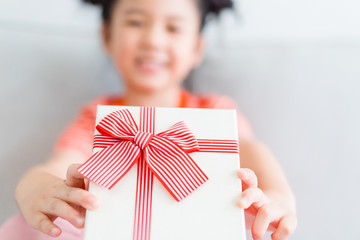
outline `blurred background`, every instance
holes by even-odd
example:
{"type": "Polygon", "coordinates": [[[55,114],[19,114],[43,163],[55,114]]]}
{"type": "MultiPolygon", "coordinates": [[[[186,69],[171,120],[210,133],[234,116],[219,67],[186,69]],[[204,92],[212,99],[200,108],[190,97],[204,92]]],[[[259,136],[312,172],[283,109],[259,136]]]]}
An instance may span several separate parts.
{"type": "MultiPolygon", "coordinates": [[[[274,0],[236,0],[237,13],[223,13],[220,19],[209,24],[205,32],[208,43],[206,58],[202,66],[194,72],[187,84],[192,90],[202,92],[214,91],[230,95],[237,101],[240,109],[249,120],[257,137],[271,148],[281,163],[297,198],[299,227],[291,239],[358,239],[360,235],[359,221],[360,209],[358,202],[360,177],[360,93],[360,2],[355,0],[308,0],[296,1],[274,0]]],[[[99,36],[99,10],[83,4],[78,0],[0,0],[0,205],[0,224],[18,211],[14,199],[14,189],[19,178],[29,167],[46,160],[58,135],[75,116],[81,105],[101,94],[121,91],[122,86],[109,61],[103,53],[99,36]]]]}

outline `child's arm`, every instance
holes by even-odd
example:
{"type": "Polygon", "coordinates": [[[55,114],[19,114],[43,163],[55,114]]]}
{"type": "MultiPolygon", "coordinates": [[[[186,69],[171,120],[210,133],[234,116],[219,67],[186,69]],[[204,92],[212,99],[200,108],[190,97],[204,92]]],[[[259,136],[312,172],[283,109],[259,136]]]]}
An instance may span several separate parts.
{"type": "Polygon", "coordinates": [[[76,227],[83,227],[84,223],[84,219],[85,209],[95,209],[98,205],[97,199],[91,194],[84,190],[84,179],[76,169],[77,165],[70,165],[84,160],[74,152],[67,152],[59,152],[55,155],[45,164],[33,168],[27,172],[19,182],[16,191],[15,197],[18,205],[25,219],[29,225],[53,237],[61,235],[61,229],[52,222],[59,216],[71,223],[76,227]]]}
{"type": "Polygon", "coordinates": [[[267,229],[273,230],[272,239],[286,239],[295,231],[297,224],[295,200],[294,196],[288,184],[285,176],[279,164],[269,149],[263,144],[254,140],[250,140],[240,139],[240,148],[241,168],[238,173],[239,178],[243,181],[243,192],[238,202],[238,206],[247,209],[248,212],[255,216],[255,218],[251,229],[254,239],[262,239],[267,229]]]}

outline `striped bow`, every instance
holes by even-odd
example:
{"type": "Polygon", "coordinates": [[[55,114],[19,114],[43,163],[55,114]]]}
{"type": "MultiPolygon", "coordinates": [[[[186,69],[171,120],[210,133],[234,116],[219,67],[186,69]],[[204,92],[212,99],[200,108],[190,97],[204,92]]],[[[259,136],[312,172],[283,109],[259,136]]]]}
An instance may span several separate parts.
{"type": "MultiPolygon", "coordinates": [[[[139,129],[128,109],[123,109],[110,114],[100,121],[96,128],[100,134],[94,137],[94,148],[104,148],[97,152],[83,164],[78,168],[79,172],[89,179],[103,187],[110,189],[128,172],[138,159],[142,157],[148,167],[174,198],[179,202],[202,184],[208,179],[201,169],[189,155],[192,152],[199,151],[199,145],[197,140],[194,135],[182,121],[177,123],[165,131],[154,135],[151,131],[146,131],[146,126],[139,130],[139,129]]],[[[151,114],[148,118],[152,118],[151,114]]]]}

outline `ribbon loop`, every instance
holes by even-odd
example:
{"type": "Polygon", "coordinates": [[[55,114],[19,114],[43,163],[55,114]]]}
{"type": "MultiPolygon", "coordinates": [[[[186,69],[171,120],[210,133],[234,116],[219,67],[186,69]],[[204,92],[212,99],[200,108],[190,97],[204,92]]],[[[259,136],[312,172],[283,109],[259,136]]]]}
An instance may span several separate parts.
{"type": "Polygon", "coordinates": [[[103,119],[102,119],[96,127],[100,134],[105,136],[109,136],[120,139],[127,140],[132,140],[134,136],[138,130],[138,127],[133,118],[129,110],[127,109],[123,109],[125,110],[116,111],[108,115],[103,119]]]}
{"type": "Polygon", "coordinates": [[[180,146],[184,151],[188,153],[195,152],[199,150],[199,145],[197,140],[195,136],[183,121],[180,121],[175,124],[167,130],[156,135],[162,137],[163,137],[170,140],[180,146]]]}

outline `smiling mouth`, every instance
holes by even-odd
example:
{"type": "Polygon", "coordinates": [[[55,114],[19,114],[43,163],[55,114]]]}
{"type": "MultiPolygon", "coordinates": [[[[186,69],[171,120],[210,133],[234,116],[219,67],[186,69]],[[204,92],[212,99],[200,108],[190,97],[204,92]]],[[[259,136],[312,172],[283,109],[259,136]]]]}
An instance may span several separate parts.
{"type": "Polygon", "coordinates": [[[148,74],[156,74],[162,71],[166,66],[166,64],[164,62],[156,60],[141,59],[137,59],[136,62],[136,67],[142,72],[148,74]]]}

